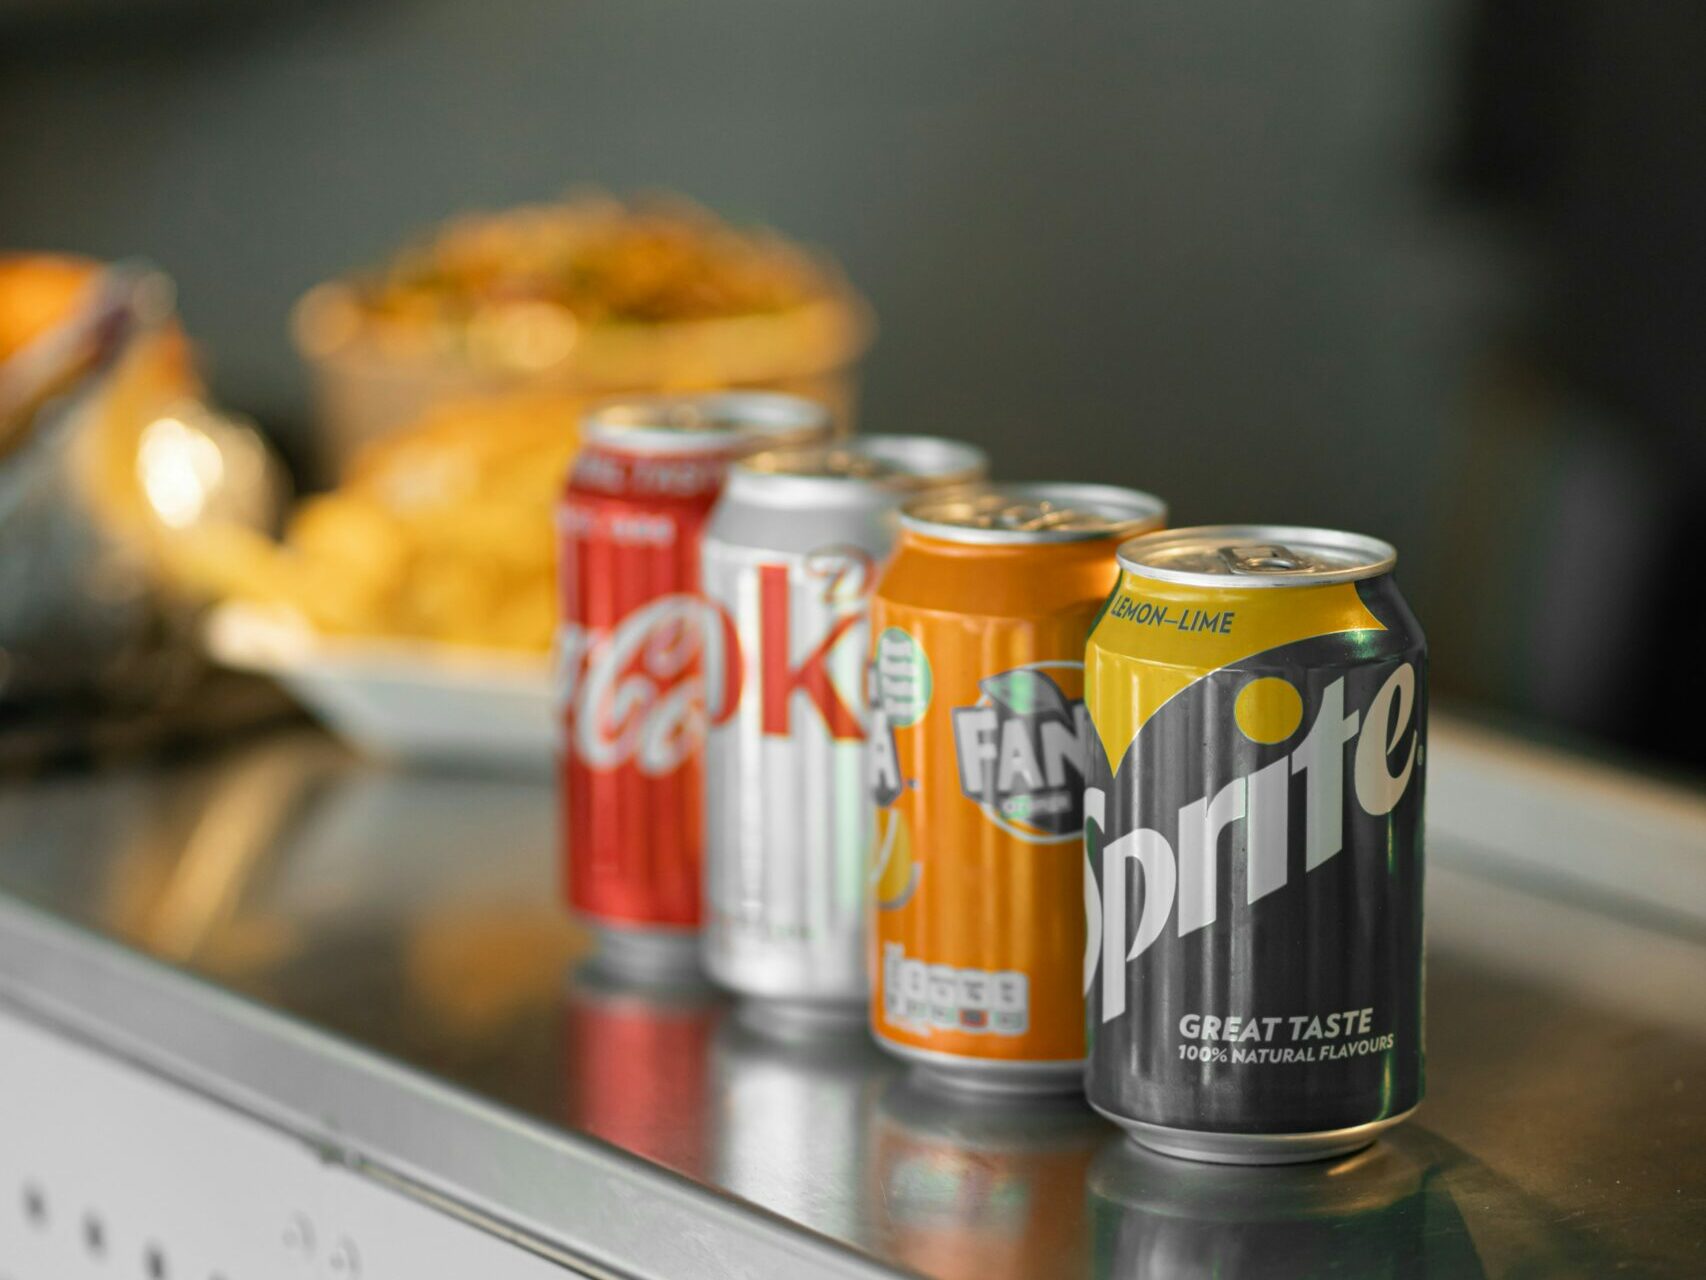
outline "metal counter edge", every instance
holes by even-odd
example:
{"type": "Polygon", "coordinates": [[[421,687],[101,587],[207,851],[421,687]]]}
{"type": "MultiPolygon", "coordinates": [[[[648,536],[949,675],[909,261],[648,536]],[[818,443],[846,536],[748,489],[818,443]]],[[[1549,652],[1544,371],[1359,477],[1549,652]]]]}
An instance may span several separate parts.
{"type": "Polygon", "coordinates": [[[865,1280],[897,1274],[872,1260],[769,1213],[583,1136],[550,1128],[186,975],[29,907],[0,898],[0,1015],[21,1017],[300,1140],[321,1156],[546,1258],[589,1274],[641,1277],[716,1273],[793,1280],[803,1274],[865,1280]],[[477,1145],[479,1160],[458,1156],[477,1145]]]}

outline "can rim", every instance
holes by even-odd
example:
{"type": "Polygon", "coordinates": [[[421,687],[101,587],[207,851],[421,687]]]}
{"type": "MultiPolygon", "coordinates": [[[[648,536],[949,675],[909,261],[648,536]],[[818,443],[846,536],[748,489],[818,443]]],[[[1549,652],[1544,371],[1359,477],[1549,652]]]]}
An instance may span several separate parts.
{"type": "Polygon", "coordinates": [[[617,448],[630,453],[693,455],[760,449],[785,443],[810,441],[829,434],[831,424],[828,409],[816,401],[776,392],[723,392],[710,394],[625,396],[604,400],[590,408],[581,419],[582,436],[587,443],[617,448]]]}
{"type": "Polygon", "coordinates": [[[900,509],[900,524],[908,531],[944,541],[981,545],[1037,545],[1129,538],[1163,527],[1168,513],[1166,502],[1149,492],[1120,486],[1076,482],[998,483],[967,486],[966,496],[981,492],[993,492],[1019,500],[1052,501],[1100,506],[1110,522],[1105,528],[988,529],[928,518],[924,513],[930,505],[952,500],[953,490],[936,491],[911,501],[900,509]]]}
{"type": "Polygon", "coordinates": [[[1148,533],[1124,542],[1116,553],[1121,570],[1145,578],[1177,584],[1221,588],[1277,589],[1329,585],[1364,580],[1393,571],[1398,555],[1392,544],[1371,536],[1319,527],[1273,524],[1224,524],[1187,527],[1148,533]],[[1215,543],[1287,544],[1339,553],[1348,559],[1342,566],[1311,573],[1277,568],[1265,572],[1228,570],[1220,573],[1175,568],[1145,562],[1137,556],[1199,543],[1211,545],[1215,543]]]}
{"type": "Polygon", "coordinates": [[[731,480],[742,480],[762,491],[779,493],[796,485],[837,489],[873,489],[897,494],[974,483],[986,474],[989,462],[986,451],[972,444],[947,437],[903,434],[858,435],[842,440],[787,443],[761,449],[738,460],[732,468],[731,480]],[[866,475],[851,472],[787,470],[784,462],[820,454],[845,454],[889,465],[892,470],[866,475]]]}

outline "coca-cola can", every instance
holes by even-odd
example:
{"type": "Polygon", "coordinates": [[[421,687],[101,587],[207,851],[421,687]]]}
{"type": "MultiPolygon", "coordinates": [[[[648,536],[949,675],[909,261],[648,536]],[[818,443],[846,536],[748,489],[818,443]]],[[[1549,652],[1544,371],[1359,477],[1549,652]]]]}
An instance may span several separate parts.
{"type": "Polygon", "coordinates": [[[711,725],[707,758],[706,970],[721,985],[767,1004],[771,1018],[862,1020],[868,991],[864,897],[872,817],[864,774],[869,593],[896,536],[898,504],[922,490],[977,479],[988,465],[982,450],[956,441],[914,436],[865,436],[825,446],[767,451],[737,463],[706,531],[703,550],[703,589],[737,639],[738,663],[728,682],[734,704],[711,725]]]}
{"type": "Polygon", "coordinates": [[[608,403],[594,410],[583,423],[583,448],[570,472],[557,513],[561,614],[555,654],[561,723],[560,779],[567,905],[597,933],[606,962],[626,971],[668,972],[696,966],[701,909],[704,820],[703,745],[707,726],[732,716],[742,681],[731,622],[701,596],[699,586],[701,533],[733,460],[761,448],[822,438],[829,432],[829,414],[817,403],[777,394],[734,393],[695,397],[650,397],[608,403]]]}

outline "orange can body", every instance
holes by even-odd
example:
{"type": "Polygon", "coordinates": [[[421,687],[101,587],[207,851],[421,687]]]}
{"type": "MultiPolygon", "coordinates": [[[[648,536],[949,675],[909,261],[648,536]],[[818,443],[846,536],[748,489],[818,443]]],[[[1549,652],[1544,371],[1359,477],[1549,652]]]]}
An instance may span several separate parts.
{"type": "Polygon", "coordinates": [[[1091,729],[1083,700],[1083,660],[1088,630],[1117,578],[1115,548],[1131,532],[1160,526],[1165,509],[1149,495],[1101,486],[990,487],[979,501],[929,499],[906,510],[898,549],[877,587],[872,608],[870,781],[876,809],[872,861],[873,1030],[880,1043],[929,1074],[968,1087],[1024,1092],[1078,1088],[1085,1051],[1082,981],[1085,945],[1081,798],[1091,729]]]}

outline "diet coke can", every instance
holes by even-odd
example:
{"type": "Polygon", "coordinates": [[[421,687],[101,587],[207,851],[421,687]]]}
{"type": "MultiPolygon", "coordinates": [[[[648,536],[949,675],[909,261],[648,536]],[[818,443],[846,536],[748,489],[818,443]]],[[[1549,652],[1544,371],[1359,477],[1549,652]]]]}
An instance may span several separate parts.
{"type": "Polygon", "coordinates": [[[864,893],[872,814],[865,790],[865,684],[869,599],[877,569],[895,540],[898,504],[926,489],[977,479],[987,467],[984,453],[970,445],[929,437],[867,436],[829,446],[764,452],[737,464],[705,535],[703,555],[704,590],[738,640],[737,697],[729,715],[712,726],[707,761],[707,924],[703,942],[706,968],[723,986],[761,1002],[772,1018],[860,1020],[868,993],[864,893]]]}
{"type": "Polygon", "coordinates": [[[678,969],[696,964],[703,850],[703,745],[706,726],[732,715],[741,683],[731,624],[699,594],[700,534],[733,459],[768,445],[812,440],[828,433],[829,418],[822,406],[792,396],[750,393],[691,397],[658,397],[609,403],[591,413],[557,513],[561,607],[556,659],[561,721],[560,782],[567,905],[596,930],[607,962],[629,971],[678,969]]]}

